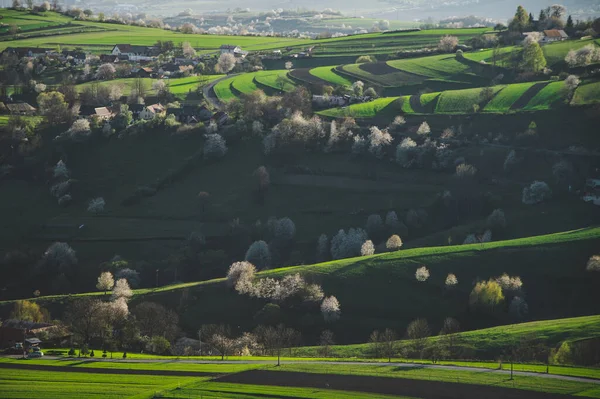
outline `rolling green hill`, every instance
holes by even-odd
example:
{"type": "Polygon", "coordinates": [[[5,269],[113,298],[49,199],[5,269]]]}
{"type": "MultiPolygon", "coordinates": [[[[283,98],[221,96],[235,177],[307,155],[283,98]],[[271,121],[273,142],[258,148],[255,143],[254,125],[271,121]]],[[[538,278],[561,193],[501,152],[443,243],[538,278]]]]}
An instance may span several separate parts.
{"type": "MultiPolygon", "coordinates": [[[[335,295],[341,303],[342,317],[338,323],[325,325],[315,311],[305,307],[286,309],[282,321],[301,329],[310,337],[324,328],[333,329],[340,342],[365,341],[372,330],[390,327],[402,332],[411,320],[424,316],[436,332],[445,316],[457,317],[465,330],[510,323],[510,319],[504,311],[491,315],[469,313],[468,296],[475,280],[496,277],[504,272],[521,277],[531,319],[567,317],[597,313],[600,295],[596,289],[599,277],[585,271],[586,260],[597,250],[600,240],[600,228],[596,227],[561,233],[483,244],[409,249],[375,256],[340,260],[309,266],[300,266],[270,270],[260,273],[260,277],[280,277],[293,273],[301,273],[307,280],[321,283],[327,295],[335,295]],[[425,264],[431,271],[431,278],[422,284],[414,278],[415,270],[425,264]],[[454,273],[460,281],[456,289],[449,291],[443,287],[447,273],[454,273]]],[[[223,279],[135,291],[134,303],[144,300],[157,301],[169,306],[181,308],[180,317],[185,329],[197,329],[201,323],[225,322],[247,328],[255,324],[253,317],[266,302],[241,296],[225,286],[223,279]]],[[[58,316],[67,299],[66,295],[35,298],[58,316]]],[[[11,302],[1,302],[3,313],[10,309],[11,302]]]]}
{"type": "Polygon", "coordinates": [[[386,118],[393,117],[401,112],[408,114],[465,114],[486,113],[507,114],[512,113],[550,110],[568,106],[590,105],[598,102],[598,95],[599,81],[585,81],[576,89],[574,97],[570,104],[566,104],[567,96],[563,81],[547,82],[531,82],[494,86],[492,98],[487,102],[482,102],[480,95],[482,89],[478,88],[444,91],[440,93],[429,93],[421,95],[396,97],[384,97],[370,102],[354,104],[344,108],[335,108],[319,112],[319,114],[328,117],[339,117],[350,116],[367,119],[378,117],[386,118]],[[435,99],[435,108],[428,107],[435,99]],[[474,105],[481,106],[478,110],[474,110],[474,105]]]}

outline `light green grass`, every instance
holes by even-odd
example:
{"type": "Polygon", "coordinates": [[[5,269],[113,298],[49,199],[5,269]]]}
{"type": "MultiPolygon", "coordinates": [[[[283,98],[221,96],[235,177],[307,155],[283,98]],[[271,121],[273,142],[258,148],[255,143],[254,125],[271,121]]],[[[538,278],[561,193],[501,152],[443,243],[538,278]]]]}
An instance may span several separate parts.
{"type": "Polygon", "coordinates": [[[232,82],[236,77],[231,77],[218,82],[213,88],[217,97],[223,102],[227,102],[237,97],[236,96],[231,89],[232,82]]]}
{"type": "Polygon", "coordinates": [[[352,86],[352,81],[334,72],[332,67],[328,66],[320,67],[310,69],[309,72],[312,75],[328,82],[334,85],[341,86],[352,86]]]}
{"type": "Polygon", "coordinates": [[[101,374],[95,374],[71,372],[38,371],[2,369],[0,373],[0,397],[8,399],[20,399],[24,398],[49,399],[62,398],[67,399],[120,398],[138,395],[148,395],[145,397],[151,397],[155,391],[174,388],[180,384],[184,384],[195,381],[199,378],[160,376],[101,374]]]}
{"type": "Polygon", "coordinates": [[[371,118],[378,114],[389,105],[397,99],[397,97],[386,97],[371,101],[353,105],[348,107],[331,109],[320,112],[318,114],[329,117],[338,118],[349,116],[356,118],[371,118]]]}
{"type": "Polygon", "coordinates": [[[531,87],[538,82],[525,82],[527,83],[522,83],[507,85],[501,88],[501,89],[484,108],[484,112],[508,112],[513,104],[531,87]]]}
{"type": "Polygon", "coordinates": [[[407,59],[388,61],[387,64],[392,67],[400,70],[431,78],[446,79],[450,78],[451,76],[467,72],[469,68],[467,65],[456,60],[456,56],[452,54],[448,55],[440,55],[411,59],[407,59]]]}
{"type": "Polygon", "coordinates": [[[280,82],[284,82],[283,85],[283,91],[287,92],[295,89],[296,85],[287,75],[287,70],[277,70],[275,71],[264,71],[258,72],[254,74],[254,78],[258,83],[281,92],[282,88],[280,82]]]}
{"type": "MultiPolygon", "coordinates": [[[[42,117],[34,116],[22,116],[22,118],[32,121],[36,126],[40,124],[43,120],[43,118],[42,117]]],[[[10,115],[0,115],[0,127],[6,126],[8,124],[10,117],[10,115]]]]}
{"type": "MultiPolygon", "coordinates": [[[[474,112],[473,104],[480,104],[480,94],[482,89],[478,88],[473,89],[455,90],[442,92],[436,106],[435,112],[441,114],[449,114],[472,113],[474,112]]],[[[496,86],[492,88],[496,94],[500,89],[500,87],[496,86]]]]}
{"type": "Polygon", "coordinates": [[[576,90],[572,100],[571,104],[575,105],[592,104],[600,103],[600,80],[595,82],[583,82],[576,90]]]}
{"type": "MultiPolygon", "coordinates": [[[[128,43],[138,45],[153,45],[158,40],[170,40],[176,43],[188,42],[201,53],[212,52],[216,51],[221,45],[232,41],[231,36],[205,35],[192,35],[159,29],[85,21],[75,21],[79,25],[89,27],[101,28],[104,32],[59,35],[0,42],[0,51],[8,46],[29,47],[73,47],[80,46],[90,51],[97,52],[105,52],[111,49],[116,43],[128,43]]],[[[267,37],[240,36],[235,38],[235,44],[246,50],[264,50],[279,49],[294,45],[303,45],[309,43],[309,40],[267,37]]],[[[54,19],[56,14],[49,12],[47,16],[39,18],[41,23],[49,18],[54,19]]],[[[6,10],[0,10],[0,15],[5,16],[7,12],[14,13],[14,11],[6,10]]],[[[28,13],[22,12],[22,15],[28,18],[37,19],[28,13]]],[[[10,18],[16,18],[12,13],[10,18]]]]}
{"type": "Polygon", "coordinates": [[[547,85],[534,96],[522,110],[531,111],[548,110],[560,104],[564,99],[565,94],[564,87],[564,82],[561,81],[557,82],[553,82],[547,85]]]}
{"type": "Polygon", "coordinates": [[[235,77],[232,81],[232,85],[233,89],[243,94],[249,94],[259,89],[254,82],[254,73],[245,73],[235,77]]]}

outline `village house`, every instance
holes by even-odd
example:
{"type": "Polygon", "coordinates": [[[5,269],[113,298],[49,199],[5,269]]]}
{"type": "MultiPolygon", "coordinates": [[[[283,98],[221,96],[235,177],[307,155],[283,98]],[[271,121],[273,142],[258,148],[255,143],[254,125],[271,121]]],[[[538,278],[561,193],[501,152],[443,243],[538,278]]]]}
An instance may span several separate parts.
{"type": "Polygon", "coordinates": [[[63,50],[61,53],[63,58],[69,61],[72,60],[75,64],[79,65],[84,64],[87,58],[85,52],[81,51],[77,51],[63,50]]]}
{"type": "Polygon", "coordinates": [[[104,54],[99,56],[99,59],[101,63],[118,63],[122,61],[129,61],[129,57],[126,55],[120,55],[104,54]]]}
{"type": "Polygon", "coordinates": [[[103,120],[107,120],[111,119],[114,115],[112,111],[109,108],[105,107],[97,107],[99,108],[95,108],[95,114],[99,119],[103,120]]]}
{"type": "Polygon", "coordinates": [[[143,78],[154,77],[156,74],[154,72],[153,68],[149,67],[142,67],[137,70],[136,75],[143,78]]]}
{"type": "Polygon", "coordinates": [[[348,105],[350,99],[343,96],[333,96],[313,95],[312,100],[316,105],[323,107],[323,106],[332,107],[339,107],[348,105]]]}
{"type": "Polygon", "coordinates": [[[156,116],[162,114],[165,110],[165,108],[159,103],[151,105],[147,106],[146,106],[140,111],[138,115],[139,119],[147,120],[151,120],[156,116]]]}
{"type": "Polygon", "coordinates": [[[5,104],[5,106],[8,111],[11,115],[31,115],[35,114],[36,110],[36,108],[35,108],[29,104],[24,102],[20,103],[9,103],[5,104]]]}
{"type": "Polygon", "coordinates": [[[14,48],[16,47],[8,47],[0,53],[0,55],[10,54],[18,57],[19,58],[27,57],[36,58],[42,57],[53,51],[52,49],[48,48],[31,48],[23,47],[25,48],[20,47],[14,48]]]}
{"type": "Polygon", "coordinates": [[[239,46],[231,45],[222,45],[220,48],[220,53],[223,54],[232,54],[237,57],[245,57],[247,54],[247,52],[242,50],[239,46]]]}
{"type": "Polygon", "coordinates": [[[210,120],[220,126],[226,124],[229,119],[229,118],[228,114],[223,111],[218,111],[212,116],[210,120]]]}
{"type": "Polygon", "coordinates": [[[128,56],[129,60],[134,61],[150,61],[155,59],[156,53],[156,49],[151,46],[141,46],[126,44],[117,44],[112,48],[111,54],[117,56],[124,55],[128,56]]]}

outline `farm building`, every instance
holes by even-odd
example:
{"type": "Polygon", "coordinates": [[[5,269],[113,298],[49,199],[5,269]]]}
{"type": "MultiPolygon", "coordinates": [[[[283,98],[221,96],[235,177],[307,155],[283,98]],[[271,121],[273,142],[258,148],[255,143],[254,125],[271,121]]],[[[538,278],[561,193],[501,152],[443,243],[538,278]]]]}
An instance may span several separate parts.
{"type": "Polygon", "coordinates": [[[560,30],[555,29],[551,30],[545,30],[543,31],[544,37],[542,38],[542,42],[545,43],[549,43],[559,41],[567,40],[569,37],[565,32],[564,30],[560,30]]]}
{"type": "Polygon", "coordinates": [[[65,59],[69,60],[73,60],[74,63],[78,65],[85,63],[87,57],[85,53],[82,51],[77,51],[63,50],[61,54],[65,59]]]}
{"type": "Polygon", "coordinates": [[[36,108],[35,108],[29,104],[24,102],[22,103],[15,103],[9,104],[11,103],[4,104],[11,115],[32,115],[36,112],[36,108]]]}
{"type": "Polygon", "coordinates": [[[156,54],[155,48],[151,46],[142,46],[126,44],[118,44],[113,47],[111,54],[117,56],[124,55],[128,56],[130,61],[149,61],[154,59],[156,54]]]}

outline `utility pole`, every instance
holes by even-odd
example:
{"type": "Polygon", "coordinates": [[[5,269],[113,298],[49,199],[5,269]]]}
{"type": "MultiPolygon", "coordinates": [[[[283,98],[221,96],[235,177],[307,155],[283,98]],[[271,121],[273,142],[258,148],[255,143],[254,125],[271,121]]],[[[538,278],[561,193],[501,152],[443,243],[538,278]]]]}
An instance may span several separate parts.
{"type": "Polygon", "coordinates": [[[160,269],[156,269],[156,288],[158,288],[159,271],[159,270],[160,269]]]}

